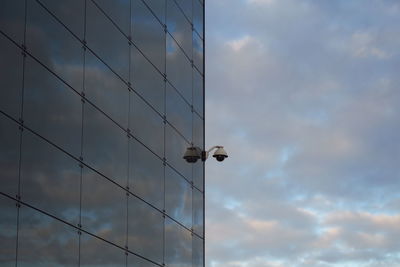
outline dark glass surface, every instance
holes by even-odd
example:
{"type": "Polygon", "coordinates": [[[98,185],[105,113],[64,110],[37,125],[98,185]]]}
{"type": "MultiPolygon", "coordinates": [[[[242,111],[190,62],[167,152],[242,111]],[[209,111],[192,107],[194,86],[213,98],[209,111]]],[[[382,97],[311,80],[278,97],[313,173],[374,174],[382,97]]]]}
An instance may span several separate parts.
{"type": "Polygon", "coordinates": [[[128,86],[105,65],[89,51],[86,53],[85,76],[85,95],[90,101],[123,127],[128,128],[129,98],[128,86]]]}
{"type": "Polygon", "coordinates": [[[0,266],[15,266],[16,255],[17,229],[17,211],[16,202],[0,194],[0,208],[1,212],[0,221],[0,266]]]}
{"type": "Polygon", "coordinates": [[[163,239],[164,219],[161,213],[151,207],[133,196],[129,196],[128,211],[129,212],[128,219],[128,244],[129,250],[142,256],[161,264],[163,257],[163,239]]]}
{"type": "Polygon", "coordinates": [[[5,37],[0,34],[0,50],[2,54],[0,62],[0,76],[1,74],[0,85],[1,90],[0,93],[0,110],[6,113],[16,119],[20,118],[22,95],[22,82],[23,62],[23,58],[21,54],[21,50],[5,37]]]}
{"type": "Polygon", "coordinates": [[[168,80],[172,83],[185,98],[190,104],[192,101],[192,69],[190,61],[186,57],[182,51],[177,45],[170,35],[167,35],[167,45],[166,68],[167,76],[168,80]]]}
{"type": "Polygon", "coordinates": [[[115,1],[103,0],[94,0],[100,7],[123,32],[126,36],[130,36],[130,0],[119,0],[115,1]]]}
{"type": "Polygon", "coordinates": [[[118,267],[126,266],[126,258],[125,251],[122,249],[106,242],[98,238],[92,236],[82,232],[81,240],[80,261],[80,266],[85,267],[91,267],[95,266],[102,267],[109,267],[113,266],[118,267]]]}
{"type": "Polygon", "coordinates": [[[141,144],[132,138],[130,141],[130,171],[129,184],[131,191],[153,205],[162,210],[164,206],[164,167],[162,161],[150,151],[141,144]]]}
{"type": "Polygon", "coordinates": [[[0,192],[7,195],[0,195],[0,266],[108,266],[135,266],[139,267],[170,266],[203,266],[202,240],[185,228],[193,229],[194,233],[203,236],[203,162],[187,163],[182,156],[192,141],[197,146],[203,146],[203,77],[198,71],[202,71],[202,38],[192,31],[191,22],[200,2],[196,0],[77,0],[61,1],[43,0],[23,1],[2,0],[0,4],[0,92],[0,192]],[[22,56],[26,10],[26,43],[27,57],[22,56]],[[14,199],[19,193],[26,204],[18,209],[14,199]],[[20,131],[18,121],[21,116],[26,129],[20,131]],[[166,221],[164,213],[173,218],[166,221]],[[17,245],[17,227],[19,227],[19,240],[17,245]],[[19,211],[19,225],[16,219],[19,211]],[[130,192],[127,196],[126,185],[130,192]],[[142,259],[135,252],[147,259],[142,259]]]}
{"type": "Polygon", "coordinates": [[[78,162],[42,139],[34,135],[28,131],[24,131],[22,138],[21,165],[21,195],[22,201],[71,223],[76,224],[79,222],[79,203],[80,171],[78,162]]]}
{"type": "Polygon", "coordinates": [[[164,153],[164,126],[163,119],[148,105],[138,96],[135,94],[131,94],[132,99],[130,104],[132,104],[130,118],[130,126],[134,136],[136,137],[160,157],[163,157],[164,153]]]}
{"type": "MultiPolygon", "coordinates": [[[[134,0],[131,4],[132,4],[132,20],[131,22],[132,24],[131,28],[133,41],[139,48],[153,63],[162,73],[165,72],[165,34],[164,30],[162,26],[157,20],[148,8],[144,5],[142,1],[138,0],[134,0]]],[[[159,0],[159,2],[165,2],[160,0],[159,0]]]]}
{"type": "Polygon", "coordinates": [[[191,108],[178,93],[170,84],[166,84],[166,115],[168,122],[172,124],[188,141],[192,141],[192,115],[191,108]]]}
{"type": "Polygon", "coordinates": [[[204,162],[199,160],[197,162],[193,164],[193,183],[195,187],[202,191],[204,190],[204,183],[203,185],[204,179],[204,162]]]}
{"type": "Polygon", "coordinates": [[[49,11],[55,16],[71,31],[81,40],[83,40],[84,30],[84,9],[85,1],[83,0],[53,1],[55,0],[40,0],[49,11]]]}
{"type": "Polygon", "coordinates": [[[112,179],[124,187],[127,185],[128,160],[128,138],[126,133],[113,122],[98,110],[94,108],[91,104],[85,102],[84,109],[83,136],[83,157],[85,162],[103,174],[112,179]]]}
{"type": "Polygon", "coordinates": [[[165,207],[167,214],[185,226],[190,229],[192,226],[192,188],[190,184],[182,177],[169,167],[166,167],[165,180],[165,207]]]}
{"type": "Polygon", "coordinates": [[[127,261],[127,266],[132,267],[155,267],[159,266],[151,262],[143,259],[133,254],[128,254],[127,261]]]}
{"type": "Polygon", "coordinates": [[[79,237],[75,229],[61,222],[30,208],[25,206],[21,206],[19,221],[18,244],[18,261],[17,265],[25,267],[32,266],[43,266],[47,267],[54,266],[77,266],[79,258],[79,237]]]}
{"type": "Polygon", "coordinates": [[[203,41],[196,32],[193,32],[193,60],[194,64],[199,72],[203,73],[203,41]]]}
{"type": "Polygon", "coordinates": [[[0,149],[1,153],[0,160],[0,191],[14,197],[18,194],[19,160],[20,154],[19,150],[20,146],[20,132],[18,128],[18,124],[6,117],[2,114],[0,114],[0,149]]]}
{"type": "Polygon", "coordinates": [[[203,129],[203,125],[204,123],[203,119],[199,117],[197,113],[193,113],[193,144],[198,147],[203,149],[204,147],[203,129]]]}
{"type": "Polygon", "coordinates": [[[85,167],[83,168],[82,183],[82,228],[91,233],[120,246],[124,247],[126,243],[127,208],[127,197],[124,190],[95,172],[85,167]]]}
{"type": "Polygon", "coordinates": [[[96,54],[120,76],[126,81],[128,81],[129,75],[129,45],[128,40],[112,23],[100,10],[92,1],[87,1],[87,10],[86,39],[88,47],[93,50],[96,54]]]}
{"type": "Polygon", "coordinates": [[[192,1],[190,0],[176,0],[176,2],[187,18],[191,21],[192,17],[192,1]]]}
{"type": "MultiPolygon", "coordinates": [[[[190,22],[186,18],[175,2],[176,1],[167,1],[167,28],[169,33],[171,33],[175,40],[176,40],[186,53],[187,56],[191,58],[192,54],[192,28],[190,22]]],[[[179,2],[187,9],[191,8],[188,0],[183,0],[179,2]],[[184,2],[188,2],[185,5],[184,2]]]]}
{"type": "Polygon", "coordinates": [[[44,137],[67,151],[77,157],[80,155],[80,151],[82,120],[82,104],[80,96],[70,89],[55,76],[49,72],[41,65],[29,57],[27,57],[25,67],[24,109],[24,115],[23,113],[24,122],[27,126],[44,137]]]}
{"type": "Polygon", "coordinates": [[[193,267],[202,267],[204,266],[203,253],[203,239],[200,238],[195,235],[193,235],[193,248],[192,252],[193,262],[193,267]]]}
{"type": "Polygon", "coordinates": [[[164,95],[165,85],[164,78],[148,60],[133,46],[131,48],[131,81],[135,90],[153,106],[160,114],[164,114],[164,105],[165,107],[164,95]]]}
{"type": "Polygon", "coordinates": [[[203,6],[199,1],[195,0],[193,0],[193,24],[194,28],[199,34],[202,37],[204,33],[203,30],[203,23],[204,19],[203,14],[203,6]]]}
{"type": "Polygon", "coordinates": [[[26,44],[27,49],[30,53],[58,75],[74,88],[80,92],[82,87],[83,53],[82,44],[57,21],[43,8],[35,1],[28,1],[26,44]]]}
{"type": "Polygon", "coordinates": [[[167,266],[192,266],[192,237],[190,232],[179,225],[170,219],[166,219],[165,232],[165,262],[167,266]]]}
{"type": "MultiPolygon", "coordinates": [[[[165,23],[165,2],[167,1],[153,0],[144,0],[145,2],[149,7],[152,11],[162,23],[165,23]]],[[[134,0],[136,1],[138,0],[134,0]]]]}
{"type": "Polygon", "coordinates": [[[0,29],[17,43],[21,46],[23,43],[24,36],[25,14],[25,1],[5,0],[0,1],[0,29]]]}
{"type": "Polygon", "coordinates": [[[193,69],[193,104],[194,108],[200,116],[203,116],[204,110],[203,102],[204,98],[203,78],[199,72],[195,69],[193,69]]]}
{"type": "Polygon", "coordinates": [[[171,126],[167,125],[165,130],[166,134],[166,145],[165,143],[166,151],[166,156],[167,162],[173,166],[176,169],[190,181],[192,180],[192,164],[187,162],[182,158],[187,148],[192,146],[184,140],[171,126]]]}
{"type": "Polygon", "coordinates": [[[194,232],[201,236],[204,236],[203,229],[203,218],[204,214],[203,199],[203,193],[199,191],[195,188],[193,191],[193,228],[194,232]]]}

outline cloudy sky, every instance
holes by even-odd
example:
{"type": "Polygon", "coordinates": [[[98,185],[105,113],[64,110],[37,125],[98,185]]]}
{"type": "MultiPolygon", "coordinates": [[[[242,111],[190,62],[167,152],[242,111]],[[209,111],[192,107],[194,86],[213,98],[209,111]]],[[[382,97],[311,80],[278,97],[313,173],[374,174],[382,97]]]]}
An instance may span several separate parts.
{"type": "Polygon", "coordinates": [[[223,144],[231,157],[221,164],[213,160],[207,162],[206,185],[206,266],[211,267],[345,266],[400,266],[400,74],[400,1],[394,0],[209,0],[206,9],[206,146],[223,144]]]}

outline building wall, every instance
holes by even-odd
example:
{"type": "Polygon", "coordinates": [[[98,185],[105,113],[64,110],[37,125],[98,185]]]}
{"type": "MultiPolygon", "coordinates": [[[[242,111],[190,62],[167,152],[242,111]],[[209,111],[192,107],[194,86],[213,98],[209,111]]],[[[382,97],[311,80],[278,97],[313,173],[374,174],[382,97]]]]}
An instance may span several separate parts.
{"type": "Polygon", "coordinates": [[[204,149],[204,61],[203,57],[204,33],[203,0],[8,0],[1,0],[0,6],[0,266],[98,266],[204,266],[204,163],[188,164],[182,158],[185,149],[193,144],[204,149]]]}

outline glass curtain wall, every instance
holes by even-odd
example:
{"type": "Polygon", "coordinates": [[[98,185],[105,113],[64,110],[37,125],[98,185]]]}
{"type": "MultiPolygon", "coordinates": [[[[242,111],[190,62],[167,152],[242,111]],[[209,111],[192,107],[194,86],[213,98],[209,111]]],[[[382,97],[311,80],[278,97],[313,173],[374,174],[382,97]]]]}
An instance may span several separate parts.
{"type": "Polygon", "coordinates": [[[182,157],[187,147],[194,145],[204,149],[204,2],[200,0],[9,0],[1,0],[0,5],[0,261],[0,266],[185,266],[204,267],[204,163],[189,164],[182,157]]]}

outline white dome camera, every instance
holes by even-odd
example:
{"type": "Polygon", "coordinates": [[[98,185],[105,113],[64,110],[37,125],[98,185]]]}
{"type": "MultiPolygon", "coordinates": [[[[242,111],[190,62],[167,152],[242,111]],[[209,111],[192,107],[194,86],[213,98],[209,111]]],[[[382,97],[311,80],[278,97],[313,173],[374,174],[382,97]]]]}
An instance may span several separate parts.
{"type": "Polygon", "coordinates": [[[183,157],[188,163],[196,163],[198,159],[202,158],[201,157],[202,152],[200,148],[191,146],[187,148],[183,157]]]}
{"type": "Polygon", "coordinates": [[[226,152],[222,146],[218,146],[216,151],[214,152],[213,157],[216,158],[217,161],[222,162],[225,158],[229,157],[228,156],[226,152]]]}

